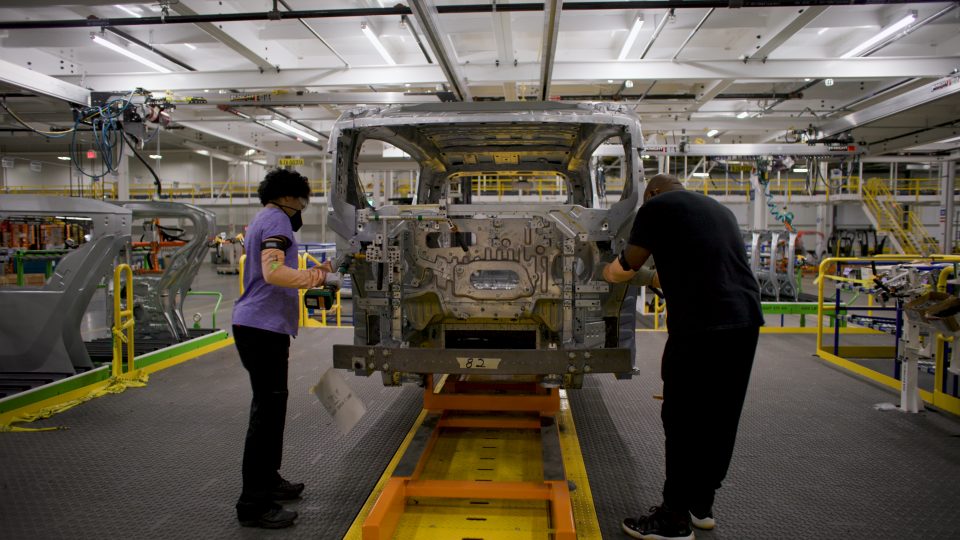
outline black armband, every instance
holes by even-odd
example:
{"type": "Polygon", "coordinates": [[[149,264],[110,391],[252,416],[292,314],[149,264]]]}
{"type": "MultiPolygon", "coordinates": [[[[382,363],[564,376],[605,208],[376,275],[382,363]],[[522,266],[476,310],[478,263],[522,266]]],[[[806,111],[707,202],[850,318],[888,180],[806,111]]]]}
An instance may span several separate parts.
{"type": "Polygon", "coordinates": [[[626,249],[623,249],[618,256],[618,260],[622,268],[626,271],[632,271],[632,269],[628,263],[626,259],[626,249]]]}
{"type": "Polygon", "coordinates": [[[278,249],[284,251],[287,249],[288,245],[286,241],[277,240],[273,239],[269,239],[261,242],[260,246],[260,250],[263,251],[267,249],[278,249]]]}

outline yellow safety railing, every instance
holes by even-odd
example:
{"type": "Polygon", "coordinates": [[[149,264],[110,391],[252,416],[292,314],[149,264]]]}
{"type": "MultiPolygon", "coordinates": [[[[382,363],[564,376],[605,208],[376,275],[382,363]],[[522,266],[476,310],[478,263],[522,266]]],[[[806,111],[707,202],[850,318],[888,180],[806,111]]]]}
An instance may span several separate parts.
{"type": "MultiPolygon", "coordinates": [[[[837,347],[839,356],[823,346],[823,318],[827,307],[824,303],[825,283],[828,279],[840,281],[850,281],[869,286],[868,280],[857,280],[827,273],[831,270],[840,271],[839,265],[858,262],[865,263],[910,263],[918,261],[929,261],[933,263],[950,263],[954,267],[946,267],[941,271],[936,289],[944,293],[949,275],[956,273],[957,264],[960,263],[960,256],[936,254],[930,256],[888,255],[870,257],[837,257],[824,259],[819,265],[818,290],[818,311],[816,355],[823,359],[873,380],[895,389],[901,389],[902,384],[899,380],[842,358],[844,347],[837,347]]],[[[919,393],[923,400],[960,416],[960,399],[944,394],[941,390],[946,373],[943,343],[953,341],[952,337],[945,338],[938,332],[936,359],[934,392],[930,393],[920,388],[919,393]]],[[[855,346],[847,348],[867,357],[882,357],[866,350],[870,349],[884,349],[884,347],[872,347],[855,346]]]]}
{"type": "Polygon", "coordinates": [[[863,192],[863,201],[868,210],[877,221],[879,230],[889,232],[895,236],[906,254],[918,255],[924,252],[930,252],[938,250],[938,243],[929,233],[918,217],[912,211],[904,210],[902,206],[895,198],[885,180],[879,179],[869,179],[863,192]]]}
{"type": "Polygon", "coordinates": [[[238,261],[239,287],[239,292],[242,297],[244,290],[244,271],[245,261],[248,255],[242,254],[238,261]]]}
{"type": "Polygon", "coordinates": [[[22,194],[45,195],[69,196],[98,199],[117,199],[117,182],[99,181],[91,185],[87,185],[82,187],[65,185],[41,185],[19,186],[7,186],[0,188],[0,192],[7,194],[22,194]]]}
{"type": "Polygon", "coordinates": [[[133,273],[131,267],[126,264],[121,264],[115,269],[114,278],[114,324],[112,328],[113,355],[112,376],[118,377],[125,373],[122,369],[123,357],[122,344],[127,343],[127,374],[132,373],[134,369],[134,330],[135,320],[133,316],[133,273]],[[126,310],[121,310],[120,276],[122,270],[126,275],[126,310]]]}

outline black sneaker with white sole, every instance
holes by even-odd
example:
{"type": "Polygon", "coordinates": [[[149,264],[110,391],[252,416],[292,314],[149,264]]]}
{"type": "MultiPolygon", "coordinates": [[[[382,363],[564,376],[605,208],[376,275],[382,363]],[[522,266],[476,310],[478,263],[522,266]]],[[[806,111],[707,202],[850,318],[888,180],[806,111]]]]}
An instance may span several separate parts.
{"type": "Polygon", "coordinates": [[[644,540],[694,540],[694,535],[690,526],[687,512],[674,512],[667,509],[665,505],[650,508],[651,514],[637,518],[628,518],[623,520],[622,530],[632,537],[644,540]]]}
{"type": "Polygon", "coordinates": [[[715,526],[715,519],[711,508],[705,512],[700,512],[693,510],[690,511],[691,523],[694,527],[705,530],[712,530],[715,526]]]}

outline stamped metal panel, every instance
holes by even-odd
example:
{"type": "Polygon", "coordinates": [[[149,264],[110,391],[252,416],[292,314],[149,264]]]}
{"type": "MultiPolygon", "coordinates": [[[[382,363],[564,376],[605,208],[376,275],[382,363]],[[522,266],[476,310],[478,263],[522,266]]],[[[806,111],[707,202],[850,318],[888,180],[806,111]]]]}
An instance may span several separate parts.
{"type": "Polygon", "coordinates": [[[157,328],[164,327],[171,337],[183,340],[189,337],[188,328],[183,318],[182,307],[190,287],[214,238],[216,230],[215,213],[191,204],[156,201],[131,201],[115,203],[132,211],[134,220],[161,218],[189,219],[194,227],[193,238],[173,253],[169,263],[162,274],[147,274],[135,276],[135,306],[140,306],[146,313],[137,322],[137,332],[154,333],[157,328]]]}
{"type": "Polygon", "coordinates": [[[93,367],[83,342],[80,329],[81,320],[101,279],[110,274],[116,257],[130,242],[131,210],[92,199],[31,195],[0,195],[0,222],[12,216],[77,216],[93,218],[92,239],[60,260],[51,276],[42,287],[0,287],[0,304],[7,315],[0,320],[0,372],[25,372],[73,374],[93,367]]]}

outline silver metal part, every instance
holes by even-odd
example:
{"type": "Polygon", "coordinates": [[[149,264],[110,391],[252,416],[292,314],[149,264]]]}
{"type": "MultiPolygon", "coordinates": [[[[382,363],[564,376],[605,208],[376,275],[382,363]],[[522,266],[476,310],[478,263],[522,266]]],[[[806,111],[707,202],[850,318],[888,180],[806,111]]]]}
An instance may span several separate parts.
{"type": "MultiPolygon", "coordinates": [[[[213,239],[216,231],[215,214],[195,205],[180,203],[153,201],[131,201],[113,203],[132,211],[133,221],[157,218],[189,219],[193,226],[193,235],[186,245],[175,249],[162,274],[137,274],[134,278],[134,317],[136,321],[135,331],[136,335],[166,336],[183,341],[189,338],[188,326],[184,323],[182,308],[188,292],[213,239]]],[[[112,311],[108,309],[108,322],[112,323],[112,311]]],[[[107,305],[113,305],[111,296],[107,305]]]]}
{"type": "MultiPolygon", "coordinates": [[[[362,356],[370,345],[427,356],[459,349],[511,349],[520,355],[570,349],[627,350],[634,345],[633,319],[621,321],[625,299],[632,307],[635,301],[626,284],[610,285],[595,276],[623,247],[639,203],[642,177],[638,149],[642,139],[639,119],[629,107],[616,104],[530,102],[494,102],[358,108],[345,112],[330,133],[336,171],[329,224],[340,236],[339,246],[364,255],[352,266],[356,341],[363,349],[333,353],[344,369],[353,369],[352,356],[362,356]],[[414,204],[373,207],[359,181],[355,158],[365,139],[377,139],[397,146],[421,165],[414,204]],[[562,184],[564,196],[541,203],[472,202],[474,186],[487,175],[510,179],[529,191],[529,178],[551,178],[562,184]],[[623,150],[625,185],[620,200],[606,208],[591,177],[590,162],[595,150],[607,140],[617,141],[623,150]]],[[[412,368],[391,357],[389,372],[454,373],[426,364],[412,368]]],[[[626,365],[590,360],[594,372],[630,373],[633,361],[628,352],[626,365]]],[[[567,373],[567,361],[557,364],[537,364],[536,375],[567,373]]],[[[509,375],[515,368],[503,363],[484,373],[509,375]]],[[[576,388],[582,380],[582,366],[577,365],[577,376],[566,380],[576,388]]],[[[385,384],[395,385],[396,378],[384,376],[385,384]]]]}
{"type": "Polygon", "coordinates": [[[129,246],[132,216],[131,210],[92,199],[33,195],[0,195],[0,222],[14,216],[32,216],[39,217],[72,216],[92,218],[93,222],[91,240],[62,258],[56,266],[51,276],[42,287],[0,287],[0,303],[6,316],[0,320],[0,373],[36,373],[73,375],[94,368],[82,339],[80,325],[91,299],[102,279],[111,275],[115,259],[129,246]]]}

